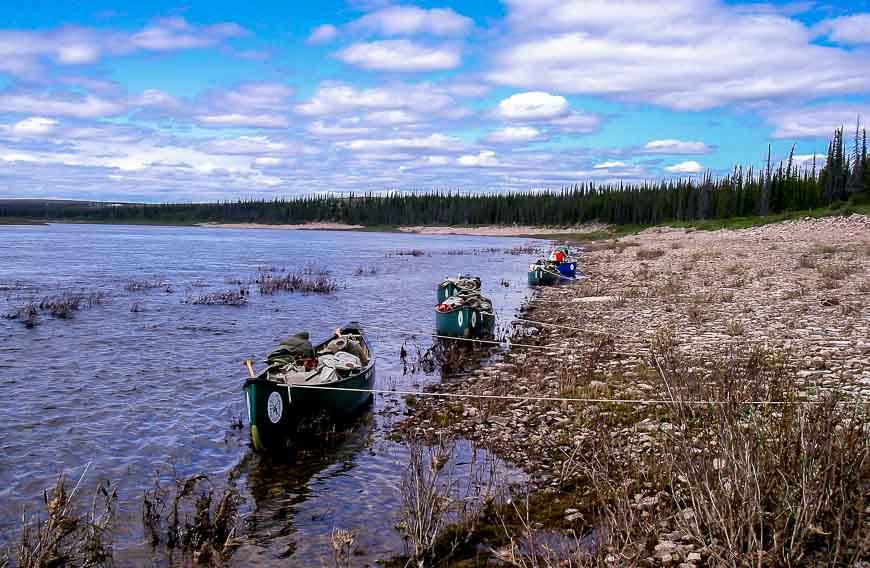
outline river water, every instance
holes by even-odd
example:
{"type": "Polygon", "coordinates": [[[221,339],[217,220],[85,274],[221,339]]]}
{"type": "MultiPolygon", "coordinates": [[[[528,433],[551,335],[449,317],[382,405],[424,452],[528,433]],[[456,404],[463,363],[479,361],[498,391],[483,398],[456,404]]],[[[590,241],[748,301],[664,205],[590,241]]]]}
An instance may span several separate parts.
{"type": "MultiPolygon", "coordinates": [[[[31,300],[68,291],[103,292],[107,301],[62,320],[43,315],[32,330],[11,319],[0,318],[0,546],[10,543],[21,511],[39,507],[42,494],[62,471],[75,481],[86,470],[81,489],[87,496],[101,479],[111,480],[119,491],[119,514],[114,540],[117,565],[164,564],[146,545],[140,518],[143,492],[153,483],[155,471],[176,472],[179,477],[200,473],[235,485],[244,499],[241,535],[245,543],[232,558],[235,565],[275,565],[321,566],[331,560],[330,535],[335,526],[356,533],[357,564],[370,563],[402,552],[398,490],[406,457],[406,447],[388,437],[404,411],[400,397],[381,395],[349,434],[329,439],[277,459],[253,453],[246,430],[232,427],[244,411],[242,360],[260,360],[283,336],[306,329],[317,342],[340,324],[354,319],[377,329],[368,334],[378,359],[376,388],[419,389],[442,378],[438,372],[405,374],[398,354],[409,336],[383,329],[422,332],[412,341],[427,348],[434,325],[435,287],[443,276],[463,272],[478,273],[503,325],[508,323],[528,293],[525,278],[531,255],[506,253],[513,246],[543,243],[521,239],[386,233],[83,225],[66,224],[42,226],[0,226],[0,316],[31,300]],[[254,279],[262,266],[293,271],[309,266],[326,268],[341,286],[333,295],[286,293],[260,295],[253,284],[246,307],[184,304],[184,298],[233,289],[254,279]],[[132,280],[162,281],[166,286],[138,292],[125,289],[132,280]],[[414,249],[425,251],[421,257],[395,254],[414,249]]],[[[463,448],[467,462],[474,450],[463,448]]]]}

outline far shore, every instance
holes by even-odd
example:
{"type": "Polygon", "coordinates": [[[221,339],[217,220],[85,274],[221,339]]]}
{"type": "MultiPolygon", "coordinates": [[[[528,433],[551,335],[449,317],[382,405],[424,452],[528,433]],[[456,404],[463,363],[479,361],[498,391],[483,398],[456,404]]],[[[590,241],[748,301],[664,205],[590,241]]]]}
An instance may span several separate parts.
{"type": "Polygon", "coordinates": [[[413,226],[390,228],[381,228],[339,223],[315,222],[316,223],[294,224],[231,223],[200,223],[196,226],[214,228],[255,229],[310,230],[354,231],[365,230],[381,230],[426,235],[458,235],[508,237],[532,237],[539,236],[545,238],[552,235],[565,235],[581,233],[593,233],[606,230],[607,226],[603,224],[589,224],[573,227],[543,227],[514,225],[510,226],[475,226],[463,227],[441,226],[413,226]]]}

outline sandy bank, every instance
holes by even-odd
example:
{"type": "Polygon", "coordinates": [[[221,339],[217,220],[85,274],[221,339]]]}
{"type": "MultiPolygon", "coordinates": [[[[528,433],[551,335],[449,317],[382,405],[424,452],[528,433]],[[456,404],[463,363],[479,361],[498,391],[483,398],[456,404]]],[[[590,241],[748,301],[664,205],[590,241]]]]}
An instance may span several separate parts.
{"type": "Polygon", "coordinates": [[[212,228],[254,229],[271,229],[294,230],[356,230],[366,228],[361,225],[355,225],[336,223],[316,222],[318,223],[294,224],[272,224],[250,223],[198,223],[197,226],[212,228]]]}
{"type": "Polygon", "coordinates": [[[608,225],[600,224],[586,224],[578,227],[560,227],[508,226],[453,227],[445,226],[412,226],[399,228],[399,231],[427,235],[463,235],[486,236],[500,236],[505,237],[585,233],[601,231],[606,229],[608,225]]]}
{"type": "MultiPolygon", "coordinates": [[[[425,235],[458,235],[507,237],[566,234],[589,233],[605,230],[607,226],[603,224],[587,224],[582,226],[572,227],[498,226],[464,227],[436,226],[414,226],[400,227],[396,230],[401,232],[425,235]]],[[[214,228],[305,230],[361,230],[367,228],[362,225],[355,225],[339,223],[315,222],[316,223],[293,224],[232,223],[200,223],[196,226],[214,228]]]]}

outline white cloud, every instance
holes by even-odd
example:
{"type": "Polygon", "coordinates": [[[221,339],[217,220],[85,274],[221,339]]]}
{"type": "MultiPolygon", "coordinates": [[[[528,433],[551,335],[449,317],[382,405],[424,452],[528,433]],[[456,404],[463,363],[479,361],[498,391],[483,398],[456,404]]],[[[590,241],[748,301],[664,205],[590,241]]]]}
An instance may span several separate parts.
{"type": "Polygon", "coordinates": [[[622,168],[627,166],[626,162],[618,161],[606,161],[601,163],[600,163],[593,166],[593,169],[605,169],[622,168]]]}
{"type": "Polygon", "coordinates": [[[106,54],[123,54],[138,51],[165,51],[209,47],[246,34],[244,29],[233,23],[223,23],[207,26],[194,26],[182,18],[174,17],[158,19],[139,31],[129,32],[73,26],[67,26],[41,31],[29,31],[13,30],[0,31],[0,71],[27,78],[37,78],[44,72],[43,63],[49,61],[62,65],[79,65],[96,63],[106,54]]]}
{"type": "Polygon", "coordinates": [[[506,127],[493,131],[485,138],[488,142],[495,143],[520,143],[534,141],[542,138],[542,133],[536,128],[525,126],[517,127],[506,127]]]}
{"type": "Polygon", "coordinates": [[[290,124],[285,115],[290,106],[287,99],[295,91],[290,87],[281,83],[248,82],[238,85],[233,88],[210,91],[201,96],[193,110],[195,120],[204,126],[217,127],[284,128],[290,124]]]}
{"type": "Polygon", "coordinates": [[[337,36],[338,32],[337,28],[333,25],[329,24],[325,24],[316,27],[312,30],[306,41],[310,44],[320,44],[327,43],[334,39],[337,36]]]}
{"type": "Polygon", "coordinates": [[[278,158],[272,157],[259,157],[254,159],[254,164],[259,166],[270,167],[280,166],[283,162],[283,160],[278,158]]]}
{"type": "Polygon", "coordinates": [[[4,151],[4,149],[0,148],[0,159],[7,162],[36,162],[41,161],[35,155],[19,152],[4,151]]]}
{"type": "Polygon", "coordinates": [[[386,110],[367,113],[364,118],[368,123],[380,125],[392,125],[411,124],[419,121],[419,117],[415,114],[402,110],[386,110]]]}
{"type": "Polygon", "coordinates": [[[238,25],[233,23],[220,23],[215,25],[198,27],[190,24],[183,18],[178,17],[158,18],[154,23],[128,37],[119,38],[115,40],[116,48],[122,51],[140,49],[158,51],[163,51],[209,47],[225,39],[246,35],[246,31],[238,25]]]}
{"type": "Polygon", "coordinates": [[[501,117],[512,120],[527,120],[550,119],[565,115],[569,109],[568,102],[564,97],[538,91],[515,94],[499,102],[497,112],[501,117]]]}
{"type": "Polygon", "coordinates": [[[59,121],[43,117],[30,117],[16,123],[10,127],[9,131],[14,135],[23,136],[41,136],[49,134],[53,132],[59,121]]]}
{"type": "Polygon", "coordinates": [[[430,150],[446,150],[458,148],[459,139],[438,134],[432,134],[425,137],[381,139],[361,139],[338,143],[337,146],[357,152],[374,152],[390,150],[430,150]]]}
{"type": "Polygon", "coordinates": [[[814,34],[799,20],[777,12],[745,12],[718,0],[679,0],[665,4],[634,0],[616,3],[605,0],[507,0],[511,28],[487,75],[494,83],[520,88],[548,89],[564,93],[600,95],[649,102],[677,109],[699,110],[732,103],[750,103],[785,97],[810,98],[870,91],[870,64],[865,56],[853,51],[813,43],[814,34]]]}
{"type": "Polygon", "coordinates": [[[783,111],[775,111],[768,116],[767,121],[776,128],[771,137],[780,139],[811,138],[830,138],[835,128],[843,127],[848,132],[854,132],[858,117],[870,117],[870,104],[829,104],[820,106],[793,107],[783,111]]]}
{"type": "Polygon", "coordinates": [[[462,166],[469,167],[490,167],[499,165],[499,161],[493,151],[483,150],[476,155],[462,155],[457,159],[457,163],[462,166]]]}
{"type": "Polygon", "coordinates": [[[683,141],[676,139],[661,139],[650,141],[644,145],[643,152],[653,154],[703,154],[712,151],[704,142],[698,141],[683,141]]]}
{"type": "Polygon", "coordinates": [[[318,88],[311,100],[295,107],[296,112],[305,115],[313,116],[332,115],[343,112],[361,110],[378,110],[401,109],[428,113],[441,112],[453,104],[452,98],[430,84],[424,83],[413,85],[396,85],[366,89],[357,89],[343,84],[323,83],[318,88]]]}
{"type": "Polygon", "coordinates": [[[600,126],[601,122],[598,116],[586,113],[571,110],[570,114],[548,121],[548,123],[557,127],[561,132],[584,134],[596,131],[600,126]]]}
{"type": "Polygon", "coordinates": [[[443,45],[435,47],[422,45],[403,39],[398,40],[385,40],[363,43],[356,43],[336,52],[336,56],[345,63],[361,67],[365,69],[404,72],[419,72],[451,69],[457,67],[461,61],[460,49],[454,45],[443,45]]]}
{"type": "Polygon", "coordinates": [[[363,126],[359,126],[359,120],[353,120],[349,121],[341,121],[337,124],[328,125],[321,121],[316,121],[310,124],[307,129],[309,132],[317,136],[335,136],[337,137],[358,135],[370,133],[371,129],[363,126]]]}
{"type": "Polygon", "coordinates": [[[861,13],[853,15],[824,20],[816,26],[820,33],[826,34],[832,41],[844,44],[865,44],[870,43],[870,14],[866,13],[861,13]]]}
{"type": "Polygon", "coordinates": [[[288,121],[284,116],[276,114],[254,114],[232,113],[217,114],[199,115],[195,117],[198,122],[206,126],[216,127],[259,128],[283,128],[289,125],[288,121]]]}
{"type": "Polygon", "coordinates": [[[287,143],[272,141],[268,136],[241,136],[233,138],[220,138],[211,140],[202,146],[210,152],[225,154],[230,154],[247,155],[280,152],[288,149],[287,143]]]}
{"type": "Polygon", "coordinates": [[[294,94],[294,89],[282,83],[254,82],[246,82],[238,85],[232,89],[211,93],[205,97],[213,105],[230,108],[234,110],[246,109],[257,109],[284,110],[287,105],[286,99],[294,94]]]}
{"type": "Polygon", "coordinates": [[[685,161],[680,163],[665,167],[665,171],[672,173],[679,173],[694,174],[702,172],[704,168],[701,164],[696,161],[685,161]]]}
{"type": "Polygon", "coordinates": [[[58,92],[42,93],[18,92],[0,92],[0,112],[4,112],[28,114],[40,114],[54,116],[67,116],[79,118],[95,118],[113,116],[123,113],[126,109],[124,104],[90,95],[63,94],[58,92]]]}
{"type": "MultiPolygon", "coordinates": [[[[815,161],[817,168],[821,168],[826,161],[826,156],[823,154],[797,154],[799,155],[794,155],[792,159],[795,164],[802,165],[806,164],[811,165],[815,161]]],[[[787,162],[787,157],[785,161],[787,162]]]]}
{"type": "Polygon", "coordinates": [[[448,8],[444,9],[424,9],[414,6],[389,6],[370,13],[355,21],[350,24],[351,29],[362,29],[385,35],[409,35],[420,34],[443,35],[460,35],[466,33],[473,26],[473,22],[470,18],[463,16],[448,8]]]}

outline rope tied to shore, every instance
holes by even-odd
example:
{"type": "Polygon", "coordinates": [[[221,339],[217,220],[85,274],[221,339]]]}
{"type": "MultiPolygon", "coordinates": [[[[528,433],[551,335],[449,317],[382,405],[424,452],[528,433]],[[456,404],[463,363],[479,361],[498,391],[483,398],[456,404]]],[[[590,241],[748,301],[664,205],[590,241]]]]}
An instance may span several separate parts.
{"type": "MultiPolygon", "coordinates": [[[[326,385],[313,385],[293,384],[292,388],[341,391],[404,396],[468,399],[484,399],[541,402],[565,402],[599,404],[607,403],[644,405],[653,404],[683,404],[703,406],[737,405],[754,406],[818,405],[826,403],[818,400],[794,401],[731,401],[725,400],[709,401],[687,400],[645,399],[618,399],[567,397],[528,396],[516,395],[496,395],[428,392],[422,391],[407,391],[384,389],[366,389],[346,387],[333,387],[326,385]]],[[[870,405],[870,400],[852,400],[850,401],[839,401],[837,405],[870,405]]],[[[283,385],[289,387],[292,385],[283,385]]]]}

